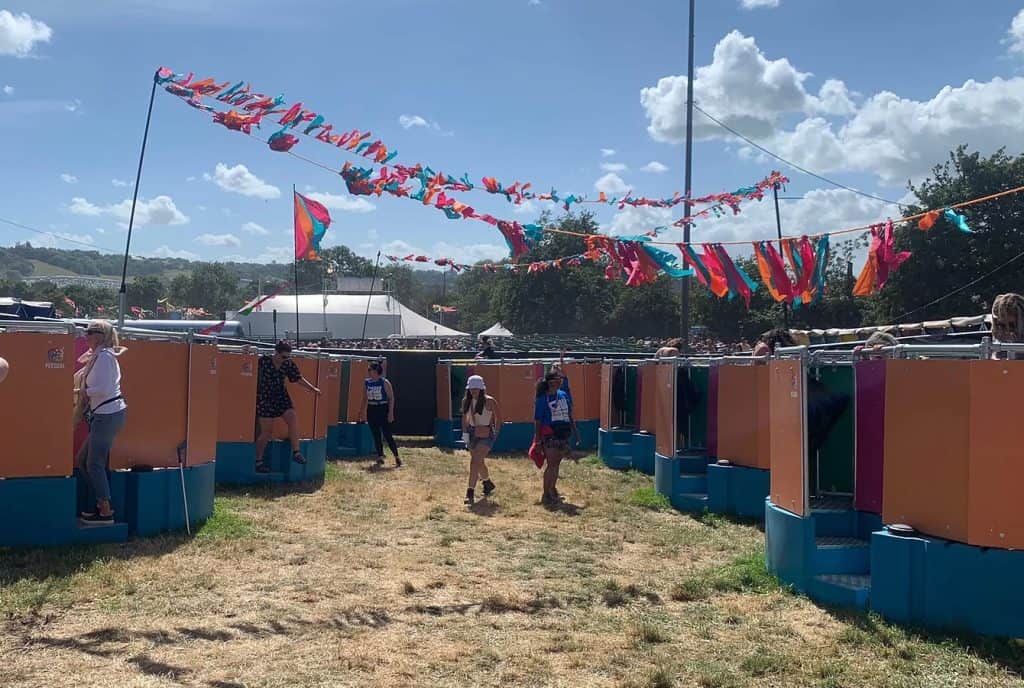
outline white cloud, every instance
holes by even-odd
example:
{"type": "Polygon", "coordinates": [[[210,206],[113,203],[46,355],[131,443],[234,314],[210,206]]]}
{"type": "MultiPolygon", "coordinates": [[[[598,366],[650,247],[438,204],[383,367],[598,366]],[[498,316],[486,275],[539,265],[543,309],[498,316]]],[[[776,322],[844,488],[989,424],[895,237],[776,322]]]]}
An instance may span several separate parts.
{"type": "Polygon", "coordinates": [[[249,221],[242,225],[242,230],[250,234],[262,236],[265,236],[269,234],[269,230],[257,223],[249,221]]]}
{"type": "MultiPolygon", "coordinates": [[[[197,177],[195,176],[189,176],[187,177],[186,177],[185,181],[190,183],[196,181],[197,177]]],[[[208,181],[212,179],[209,174],[204,174],[204,178],[208,181]]]]}
{"type": "Polygon", "coordinates": [[[628,165],[621,163],[605,162],[607,163],[601,163],[600,167],[603,171],[617,173],[624,172],[628,170],[628,165]]]}
{"type": "Polygon", "coordinates": [[[148,253],[148,257],[163,258],[174,258],[190,260],[197,260],[200,255],[186,250],[174,250],[165,244],[160,246],[155,250],[148,253]]]}
{"type": "Polygon", "coordinates": [[[217,163],[213,176],[204,173],[204,179],[215,182],[219,188],[225,191],[251,197],[267,200],[279,198],[281,194],[280,189],[266,182],[250,172],[244,164],[238,164],[230,168],[223,163],[217,163]]]}
{"type": "Polygon", "coordinates": [[[602,148],[600,152],[603,157],[611,157],[616,155],[616,150],[608,148],[602,148]]]}
{"type": "Polygon", "coordinates": [[[118,179],[112,179],[111,184],[116,187],[128,187],[130,184],[126,181],[118,179]]]}
{"type": "MultiPolygon", "coordinates": [[[[459,263],[472,264],[481,261],[497,261],[508,257],[509,253],[507,245],[491,244],[453,244],[446,242],[438,242],[428,249],[420,248],[402,240],[396,240],[380,246],[382,253],[403,257],[410,254],[421,255],[426,255],[433,259],[445,257],[459,263]]],[[[430,267],[438,269],[433,263],[422,264],[414,263],[402,263],[412,267],[430,267]]]]}
{"type": "Polygon", "coordinates": [[[399,117],[399,124],[405,129],[409,129],[413,127],[428,127],[429,125],[426,119],[418,115],[408,115],[404,114],[399,117]]]}
{"type": "MultiPolygon", "coordinates": [[[[189,218],[178,209],[170,196],[162,195],[148,200],[140,198],[136,206],[135,218],[137,226],[154,225],[181,225],[189,222],[189,218]]],[[[69,206],[70,212],[77,215],[94,217],[104,215],[108,215],[121,221],[122,226],[126,226],[131,214],[131,199],[127,199],[119,203],[105,206],[97,206],[84,198],[74,197],[69,206]]]]}
{"type": "Polygon", "coordinates": [[[81,109],[82,101],[76,98],[69,102],[65,103],[64,108],[67,111],[73,113],[77,112],[81,109]]]}
{"type": "Polygon", "coordinates": [[[232,234],[213,234],[205,233],[196,237],[195,241],[206,246],[215,246],[222,247],[226,246],[241,247],[241,242],[238,237],[232,234]]]}
{"type": "MultiPolygon", "coordinates": [[[[611,221],[603,228],[606,233],[615,236],[631,236],[642,235],[656,227],[670,225],[673,221],[672,210],[665,208],[654,208],[647,206],[640,206],[636,207],[628,206],[622,210],[616,212],[611,221]]],[[[674,239],[677,235],[667,232],[664,236],[674,239]]],[[[678,236],[681,240],[681,232],[678,236]]]]}
{"type": "Polygon", "coordinates": [[[528,5],[531,6],[539,6],[542,4],[541,0],[528,0],[528,5]]]}
{"type": "Polygon", "coordinates": [[[69,173],[62,173],[59,178],[64,182],[68,184],[75,184],[79,181],[77,177],[69,173]]]}
{"type": "Polygon", "coordinates": [[[10,85],[5,85],[2,90],[5,95],[13,95],[15,91],[14,87],[10,85]]]}
{"type": "Polygon", "coordinates": [[[643,171],[651,173],[659,174],[667,172],[669,169],[668,167],[660,162],[656,161],[652,161],[640,169],[643,171]]]}
{"type": "Polygon", "coordinates": [[[871,96],[848,121],[837,127],[820,118],[810,118],[801,122],[791,131],[779,133],[770,144],[778,154],[821,173],[840,171],[859,171],[873,173],[890,186],[927,175],[934,165],[945,159],[951,149],[961,143],[968,143],[972,149],[988,154],[1005,145],[1010,153],[1020,153],[1024,148],[1024,121],[1018,116],[1024,109],[1024,78],[1001,79],[997,77],[988,82],[969,80],[959,87],[945,86],[931,100],[917,101],[884,91],[871,96]]]}
{"type": "Polygon", "coordinates": [[[748,10],[762,8],[776,8],[780,5],[780,0],[740,0],[741,7],[748,10]]]}
{"type": "Polygon", "coordinates": [[[92,216],[98,216],[102,213],[102,209],[83,198],[76,197],[73,198],[69,207],[70,212],[77,215],[92,216]]]}
{"type": "Polygon", "coordinates": [[[0,10],[0,55],[10,55],[18,57],[26,57],[31,53],[36,44],[49,42],[52,36],[52,29],[43,22],[34,19],[26,13],[16,15],[7,10],[0,10]]]}
{"type": "Polygon", "coordinates": [[[597,190],[610,195],[620,194],[629,191],[629,188],[625,183],[617,174],[610,172],[596,181],[594,186],[597,190]]]}
{"type": "Polygon", "coordinates": [[[531,200],[527,199],[521,203],[513,206],[513,213],[520,215],[538,215],[539,213],[538,206],[531,200]]]}
{"type": "Polygon", "coordinates": [[[1024,55],[1024,8],[1012,20],[1006,41],[1009,45],[1009,52],[1024,55]]]}
{"type": "MultiPolygon", "coordinates": [[[[726,124],[754,138],[770,136],[775,130],[781,114],[808,111],[817,105],[817,99],[807,93],[803,85],[809,74],[798,71],[787,59],[768,60],[753,39],[733,30],[721,39],[715,47],[711,64],[697,68],[694,83],[694,99],[698,106],[726,124]]],[[[641,103],[650,121],[648,131],[655,140],[673,143],[685,141],[687,77],[683,76],[668,76],[660,79],[656,86],[641,89],[641,103]]],[[[702,139],[729,137],[728,133],[697,112],[693,125],[694,137],[702,139]]]]}
{"type": "Polygon", "coordinates": [[[364,198],[360,197],[355,197],[345,194],[332,194],[328,192],[312,192],[305,195],[322,204],[329,209],[333,209],[356,213],[367,213],[372,212],[376,209],[375,205],[364,198]]]}
{"type": "MultiPolygon", "coordinates": [[[[986,82],[969,80],[961,86],[943,86],[932,99],[918,101],[885,91],[863,98],[837,79],[826,79],[815,96],[804,87],[808,76],[785,59],[768,60],[753,40],[734,30],[718,41],[711,64],[697,68],[694,84],[695,100],[703,110],[782,156],[820,173],[855,172],[874,174],[889,187],[922,178],[958,144],[968,143],[972,149],[988,154],[1005,145],[1011,154],[1024,151],[1024,121],[1018,116],[1024,109],[1024,77],[996,78],[986,82]]],[[[641,101],[649,121],[648,132],[656,140],[677,144],[685,140],[686,77],[670,76],[641,91],[641,101]]],[[[698,113],[694,120],[694,135],[700,139],[732,140],[733,136],[698,113]]],[[[756,159],[757,155],[742,145],[735,149],[742,159],[756,159]]],[[[1024,14],[1017,14],[1011,32],[1024,31],[1024,14]]]]}
{"type": "Polygon", "coordinates": [[[35,235],[28,239],[33,246],[47,248],[68,248],[67,242],[92,245],[95,243],[93,236],[86,234],[78,234],[63,232],[54,232],[45,234],[35,235]]]}

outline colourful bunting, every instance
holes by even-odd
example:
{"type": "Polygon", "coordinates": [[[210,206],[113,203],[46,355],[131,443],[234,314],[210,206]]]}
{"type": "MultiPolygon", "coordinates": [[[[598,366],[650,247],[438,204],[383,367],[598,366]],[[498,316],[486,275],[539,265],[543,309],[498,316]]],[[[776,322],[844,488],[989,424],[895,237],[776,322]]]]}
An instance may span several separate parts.
{"type": "Polygon", "coordinates": [[[957,227],[961,232],[968,233],[974,233],[967,224],[965,216],[957,213],[953,210],[947,207],[944,211],[943,216],[957,227]]]}
{"type": "Polygon", "coordinates": [[[884,225],[876,225],[870,228],[872,239],[869,247],[868,258],[862,271],[855,284],[853,292],[853,296],[868,296],[878,292],[886,283],[890,274],[911,256],[910,252],[895,252],[893,225],[891,220],[884,225]]]}

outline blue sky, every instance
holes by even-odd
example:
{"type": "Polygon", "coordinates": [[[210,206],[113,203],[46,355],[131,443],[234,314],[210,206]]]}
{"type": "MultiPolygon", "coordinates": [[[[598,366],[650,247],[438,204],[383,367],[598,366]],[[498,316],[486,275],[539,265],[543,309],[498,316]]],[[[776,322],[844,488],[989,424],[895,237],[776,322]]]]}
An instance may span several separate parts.
{"type": "MultiPolygon", "coordinates": [[[[421,162],[453,174],[530,181],[540,188],[596,195],[596,187],[659,197],[682,189],[687,22],[685,2],[581,0],[378,0],[374,2],[126,0],[0,2],[0,125],[4,130],[2,217],[54,234],[43,236],[0,223],[0,244],[29,240],[34,244],[123,250],[125,220],[153,71],[163,65],[224,81],[248,80],[255,88],[316,109],[338,128],[370,129],[409,163],[421,162]]],[[[1024,2],[976,2],[966,14],[960,1],[824,2],[817,0],[698,0],[695,97],[701,107],[776,152],[842,182],[888,198],[903,199],[907,179],[919,179],[953,147],[966,141],[988,153],[1000,145],[1019,153],[1024,139],[1024,2]]],[[[400,198],[347,198],[341,178],[216,125],[168,94],[158,91],[140,194],[143,224],[133,236],[132,253],[209,259],[290,260],[290,187],[327,196],[334,220],[326,244],[344,243],[363,254],[421,252],[465,261],[506,255],[501,235],[480,221],[449,221],[439,212],[400,198]]],[[[827,186],[762,156],[695,115],[694,193],[704,194],[748,185],[780,167],[792,180],[782,212],[786,233],[817,232],[882,219],[898,209],[827,186]]],[[[772,236],[775,217],[766,203],[749,206],[739,217],[698,224],[697,240],[738,240],[772,236]]],[[[604,209],[598,217],[611,233],[643,231],[673,219],[667,212],[604,209]]],[[[524,222],[534,219],[542,204],[519,210],[481,192],[467,198],[477,209],[524,222]]],[[[335,167],[358,158],[305,138],[294,151],[335,167]]]]}

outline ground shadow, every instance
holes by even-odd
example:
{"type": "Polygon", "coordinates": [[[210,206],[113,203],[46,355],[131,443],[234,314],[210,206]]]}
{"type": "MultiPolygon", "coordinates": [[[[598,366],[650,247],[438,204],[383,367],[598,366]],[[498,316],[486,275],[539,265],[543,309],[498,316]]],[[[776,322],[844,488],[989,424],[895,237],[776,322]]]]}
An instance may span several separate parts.
{"type": "Polygon", "coordinates": [[[569,516],[575,517],[581,514],[583,507],[566,501],[560,501],[562,502],[550,503],[545,503],[541,502],[542,506],[548,511],[554,513],[562,513],[569,516]]]}
{"type": "Polygon", "coordinates": [[[325,480],[324,476],[319,476],[313,479],[291,482],[279,482],[275,483],[269,482],[243,485],[221,484],[216,484],[216,496],[247,497],[269,501],[296,494],[313,494],[317,492],[323,487],[325,480]]]}
{"type": "MultiPolygon", "coordinates": [[[[917,640],[936,645],[951,643],[969,653],[973,654],[991,664],[998,665],[1018,678],[1024,678],[1024,639],[1014,639],[979,635],[968,631],[944,631],[909,625],[898,625],[899,629],[910,639],[917,640]]],[[[891,646],[897,643],[899,639],[894,639],[892,627],[877,615],[851,609],[822,606],[830,616],[842,622],[849,624],[866,633],[883,645],[891,646]]]]}
{"type": "Polygon", "coordinates": [[[702,525],[713,528],[717,527],[723,523],[746,526],[755,528],[763,533],[765,527],[764,520],[752,517],[739,516],[734,514],[711,512],[705,508],[702,512],[677,511],[702,525]]]}
{"type": "Polygon", "coordinates": [[[475,502],[474,504],[468,507],[468,510],[476,515],[486,517],[491,517],[500,511],[499,505],[485,498],[480,501],[475,502]]]}

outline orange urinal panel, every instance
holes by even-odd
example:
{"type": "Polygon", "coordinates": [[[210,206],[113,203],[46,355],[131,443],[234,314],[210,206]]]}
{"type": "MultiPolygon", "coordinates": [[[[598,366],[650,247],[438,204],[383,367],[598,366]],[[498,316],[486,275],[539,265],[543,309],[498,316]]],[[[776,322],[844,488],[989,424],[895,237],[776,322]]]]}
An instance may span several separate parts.
{"type": "Polygon", "coordinates": [[[800,516],[807,513],[805,476],[806,462],[804,436],[805,395],[804,373],[800,362],[791,360],[770,361],[767,367],[768,375],[769,420],[772,429],[769,442],[770,452],[770,496],[773,504],[800,516]]]}
{"type": "Polygon", "coordinates": [[[8,361],[10,368],[7,378],[0,385],[0,419],[5,430],[3,446],[0,450],[0,478],[67,476],[73,472],[73,376],[75,365],[73,335],[26,332],[0,333],[0,356],[8,361]]]}
{"type": "Polygon", "coordinates": [[[760,404],[758,384],[759,366],[741,365],[721,365],[719,369],[718,410],[718,457],[739,465],[749,467],[759,467],[758,418],[760,404]]]}
{"type": "Polygon", "coordinates": [[[657,364],[653,366],[653,383],[655,390],[655,400],[654,404],[655,422],[656,450],[663,456],[674,456],[676,450],[675,446],[677,433],[675,420],[676,368],[675,364],[657,364]]]}
{"type": "Polygon", "coordinates": [[[219,403],[220,355],[215,345],[191,343],[189,366],[187,443],[186,464],[190,466],[206,463],[214,460],[216,456],[216,447],[219,429],[219,403]]]}
{"type": "Polygon", "coordinates": [[[258,368],[256,355],[231,352],[221,352],[218,361],[218,426],[217,441],[222,442],[255,442],[256,397],[258,368]]]}
{"type": "Polygon", "coordinates": [[[369,366],[369,362],[364,360],[352,360],[350,363],[350,374],[348,396],[349,401],[348,406],[348,422],[355,422],[365,414],[365,405],[363,400],[363,396],[365,387],[365,381],[368,377],[369,366]]]}
{"type": "Polygon", "coordinates": [[[764,365],[758,365],[753,367],[756,372],[757,394],[757,423],[755,431],[757,439],[757,450],[755,460],[755,467],[767,470],[771,469],[771,434],[772,426],[770,420],[770,375],[769,368],[764,365]]]}
{"type": "Polygon", "coordinates": [[[884,523],[906,523],[925,534],[965,542],[968,536],[968,493],[970,446],[970,366],[964,361],[924,360],[891,360],[887,362],[886,377],[883,519],[884,523]]]}
{"type": "Polygon", "coordinates": [[[969,467],[968,524],[968,543],[977,546],[1024,549],[1024,501],[1021,496],[1021,488],[1024,483],[1024,428],[1020,400],[1024,385],[1024,361],[987,361],[970,361],[971,392],[970,423],[971,450],[969,467]]]}
{"type": "Polygon", "coordinates": [[[321,369],[323,373],[321,379],[324,384],[320,387],[322,394],[318,400],[318,407],[322,405],[323,407],[325,421],[328,426],[337,424],[340,410],[341,361],[337,359],[326,359],[321,361],[321,369]]]}
{"type": "MultiPolygon", "coordinates": [[[[534,415],[536,396],[537,374],[533,364],[507,364],[502,366],[501,377],[501,390],[502,396],[498,398],[501,405],[502,414],[505,422],[525,423],[534,421],[534,415]]],[[[477,366],[477,372],[483,366],[477,366]]]]}
{"type": "Polygon", "coordinates": [[[189,344],[182,342],[155,341],[131,339],[121,343],[127,348],[118,358],[122,376],[121,386],[127,407],[125,426],[115,439],[109,463],[112,470],[142,465],[154,467],[174,467],[178,466],[177,449],[187,438],[189,344]]]}
{"type": "Polygon", "coordinates": [[[600,368],[600,428],[609,429],[612,427],[612,408],[611,389],[614,372],[614,367],[610,364],[602,364],[600,368]]]}
{"type": "Polygon", "coordinates": [[[436,417],[441,420],[448,420],[452,418],[451,378],[450,373],[451,368],[450,364],[436,364],[436,404],[437,408],[436,417]]]}

